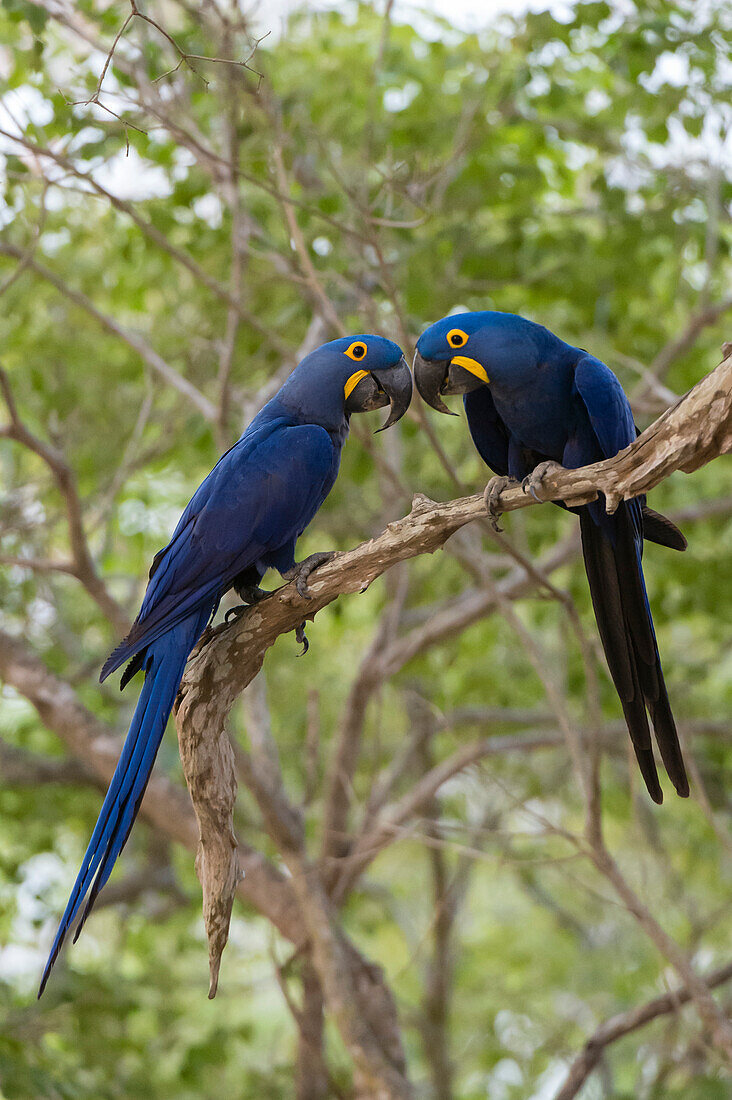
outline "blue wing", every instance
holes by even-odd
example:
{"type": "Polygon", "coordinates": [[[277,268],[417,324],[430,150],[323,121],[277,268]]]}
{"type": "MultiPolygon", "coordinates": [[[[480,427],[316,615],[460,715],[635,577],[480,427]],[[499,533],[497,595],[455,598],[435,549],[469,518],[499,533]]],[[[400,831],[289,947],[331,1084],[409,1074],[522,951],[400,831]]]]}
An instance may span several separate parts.
{"type": "Polygon", "coordinates": [[[636,439],[636,430],[630,405],[617,377],[603,362],[587,354],[576,365],[574,380],[575,391],[581,399],[587,412],[601,453],[596,457],[611,458],[636,439]]]}
{"type": "Polygon", "coordinates": [[[141,610],[128,636],[104,664],[101,680],[138,651],[153,642],[197,608],[217,601],[240,572],[259,563],[262,574],[271,564],[282,570],[293,564],[295,543],[330,491],[337,475],[340,453],[323,427],[276,422],[245,436],[222,457],[190,501],[169,544],[155,558],[141,610]]]}
{"type": "MultiPolygon", "coordinates": [[[[575,368],[573,394],[576,401],[573,420],[561,463],[568,468],[575,468],[614,456],[636,438],[636,430],[629,402],[616,376],[607,366],[593,356],[585,355],[575,368]]],[[[588,506],[592,518],[612,541],[615,536],[615,526],[611,517],[607,516],[602,501],[596,501],[588,506]]],[[[643,501],[638,499],[627,504],[633,524],[642,538],[641,508],[643,501]]]]}
{"type": "Polygon", "coordinates": [[[475,446],[484,462],[498,475],[507,476],[509,472],[508,452],[509,448],[509,433],[503,421],[496,410],[493,398],[488,387],[483,386],[464,395],[464,404],[470,433],[475,446]]]}

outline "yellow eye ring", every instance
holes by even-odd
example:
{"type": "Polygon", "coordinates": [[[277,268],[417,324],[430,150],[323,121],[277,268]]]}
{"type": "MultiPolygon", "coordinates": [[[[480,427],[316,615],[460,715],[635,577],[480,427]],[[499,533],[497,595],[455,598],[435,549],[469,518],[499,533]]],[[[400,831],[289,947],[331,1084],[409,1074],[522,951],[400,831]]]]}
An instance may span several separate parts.
{"type": "Polygon", "coordinates": [[[345,350],[344,354],[353,360],[359,362],[365,359],[368,350],[366,344],[362,341],[355,341],[345,350]]]}
{"type": "Polygon", "coordinates": [[[449,345],[453,348],[462,348],[468,341],[468,335],[462,330],[456,328],[449,331],[446,338],[449,345]]]}

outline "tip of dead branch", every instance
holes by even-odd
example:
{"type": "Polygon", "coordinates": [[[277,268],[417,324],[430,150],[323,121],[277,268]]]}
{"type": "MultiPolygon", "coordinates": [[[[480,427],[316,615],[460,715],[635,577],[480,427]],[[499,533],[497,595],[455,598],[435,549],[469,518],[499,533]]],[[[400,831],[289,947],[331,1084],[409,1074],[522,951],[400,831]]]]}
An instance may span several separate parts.
{"type": "Polygon", "coordinates": [[[605,510],[608,515],[613,515],[617,510],[624,499],[622,494],[615,493],[608,490],[605,493],[605,510]]]}
{"type": "Polygon", "coordinates": [[[433,507],[435,502],[422,493],[417,493],[412,497],[411,512],[412,515],[421,513],[433,507]]]}

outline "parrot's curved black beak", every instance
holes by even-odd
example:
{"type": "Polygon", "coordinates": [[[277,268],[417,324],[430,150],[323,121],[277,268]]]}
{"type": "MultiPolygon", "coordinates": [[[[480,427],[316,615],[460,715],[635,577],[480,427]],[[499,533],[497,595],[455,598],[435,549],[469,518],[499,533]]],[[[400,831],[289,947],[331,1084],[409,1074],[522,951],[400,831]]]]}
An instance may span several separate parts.
{"type": "Polygon", "coordinates": [[[407,412],[412,396],[412,375],[403,355],[396,367],[373,374],[365,372],[350,393],[345,404],[345,410],[347,414],[369,411],[390,405],[390,411],[386,423],[376,431],[382,431],[396,423],[407,412]]]}
{"type": "Polygon", "coordinates": [[[437,411],[450,415],[455,415],[442,400],[443,395],[465,394],[488,382],[485,371],[477,361],[456,355],[452,359],[434,360],[425,360],[416,350],[413,365],[414,379],[419,393],[425,402],[437,411]],[[470,366],[466,366],[460,362],[461,358],[470,366]]]}
{"type": "Polygon", "coordinates": [[[425,360],[418,351],[414,351],[413,370],[416,387],[422,398],[428,405],[437,411],[450,415],[454,415],[441,399],[441,394],[448,377],[449,360],[425,360]]]}
{"type": "Polygon", "coordinates": [[[378,431],[382,431],[390,427],[403,417],[410,405],[413,389],[412,374],[403,354],[396,367],[380,374],[378,381],[387,395],[390,403],[390,410],[388,418],[384,424],[378,431]]]}

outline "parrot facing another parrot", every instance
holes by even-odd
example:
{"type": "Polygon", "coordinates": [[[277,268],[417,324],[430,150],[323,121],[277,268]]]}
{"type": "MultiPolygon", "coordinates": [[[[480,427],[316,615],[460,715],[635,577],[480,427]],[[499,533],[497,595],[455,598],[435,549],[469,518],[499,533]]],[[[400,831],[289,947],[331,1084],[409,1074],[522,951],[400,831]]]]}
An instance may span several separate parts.
{"type": "MultiPolygon", "coordinates": [[[[462,393],[470,434],[481,457],[497,476],[485,490],[489,509],[511,478],[534,490],[540,484],[544,463],[559,463],[570,470],[611,457],[634,441],[637,434],[629,402],[616,376],[605,364],[584,350],[567,344],[548,330],[515,314],[486,311],[450,315],[430,326],[419,339],[413,367],[416,386],[425,401],[438,411],[449,412],[441,396],[462,393]]],[[[620,503],[613,515],[607,514],[602,499],[571,510],[579,514],[583,554],[594,610],[609,669],[619,695],[638,763],[651,798],[659,804],[663,798],[652,748],[648,714],[663,762],[679,796],[688,797],[689,785],[663,675],[642,568],[643,538],[681,551],[687,540],[671,521],[646,507],[644,496],[620,503]]]]}
{"type": "Polygon", "coordinates": [[[128,659],[121,687],[139,670],[144,670],[145,680],[120,757],[49,956],[39,988],[40,998],[66,935],[86,898],[86,904],[75,934],[77,938],[128,837],[138,812],[187,660],[225,592],[232,587],[247,604],[264,595],[257,585],[269,567],[294,580],[300,593],[306,597],[308,573],[332,555],[317,554],[296,565],[295,544],[324,501],[335,482],[351,414],[391,405],[385,428],[396,422],[408,409],[412,391],[411,374],[399,346],[381,336],[363,335],[339,339],[319,348],[304,359],[199,487],[182,515],[169,544],[154,557],[141,610],[127,637],[113,652],[102,669],[101,681],[128,659]]]}

